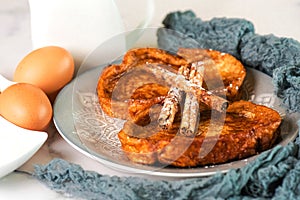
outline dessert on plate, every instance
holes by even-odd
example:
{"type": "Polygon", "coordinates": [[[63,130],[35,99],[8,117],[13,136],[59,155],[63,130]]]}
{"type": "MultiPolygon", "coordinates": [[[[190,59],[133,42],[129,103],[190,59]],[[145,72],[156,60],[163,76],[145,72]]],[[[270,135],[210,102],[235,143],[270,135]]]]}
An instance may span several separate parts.
{"type": "Polygon", "coordinates": [[[241,88],[246,75],[246,69],[234,56],[214,50],[180,48],[175,54],[156,48],[139,48],[129,50],[124,56],[121,63],[107,66],[100,75],[97,86],[97,92],[100,105],[104,112],[109,116],[127,120],[118,135],[123,150],[129,159],[135,163],[148,164],[162,164],[180,167],[190,167],[217,164],[248,157],[272,147],[278,137],[278,128],[281,122],[280,115],[273,109],[246,101],[241,99],[241,88]]]}

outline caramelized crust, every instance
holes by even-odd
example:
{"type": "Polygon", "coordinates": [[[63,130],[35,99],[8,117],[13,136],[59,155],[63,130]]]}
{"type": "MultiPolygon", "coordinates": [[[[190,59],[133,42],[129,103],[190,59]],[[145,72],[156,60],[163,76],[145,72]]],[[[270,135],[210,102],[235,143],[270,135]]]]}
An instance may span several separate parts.
{"type": "Polygon", "coordinates": [[[125,123],[124,127],[118,134],[123,150],[131,161],[143,164],[151,164],[160,163],[180,167],[189,167],[223,163],[248,157],[256,154],[272,147],[278,137],[278,128],[281,122],[280,115],[275,111],[267,107],[261,105],[257,105],[247,101],[239,101],[231,103],[226,111],[225,121],[221,120],[212,120],[210,111],[206,111],[202,113],[198,129],[198,133],[194,138],[177,135],[180,124],[180,115],[171,129],[167,131],[158,128],[156,121],[156,114],[153,115],[153,121],[148,125],[143,127],[135,124],[129,121],[125,123]]]}
{"type": "MultiPolygon", "coordinates": [[[[141,118],[149,120],[145,115],[149,112],[149,108],[156,104],[160,104],[167,94],[169,87],[165,81],[158,78],[154,74],[147,72],[141,68],[138,67],[150,63],[156,63],[164,65],[169,70],[176,73],[180,67],[185,65],[190,66],[187,60],[177,55],[170,54],[165,51],[155,48],[139,48],[128,51],[124,56],[122,63],[118,65],[111,65],[106,67],[99,78],[97,86],[97,92],[100,104],[104,112],[110,116],[125,119],[129,119],[136,121],[141,118]]],[[[206,68],[204,86],[217,95],[225,92],[227,99],[232,100],[238,99],[239,95],[239,89],[241,86],[245,77],[246,73],[245,69],[241,63],[231,55],[212,50],[203,50],[214,62],[224,84],[224,87],[211,85],[216,78],[215,74],[215,70],[211,70],[210,68],[206,68]]]]}
{"type": "MultiPolygon", "coordinates": [[[[175,55],[156,48],[139,48],[128,51],[119,65],[111,65],[106,67],[99,78],[97,86],[97,92],[100,104],[104,112],[110,116],[128,120],[118,135],[123,150],[131,161],[138,163],[151,165],[157,163],[179,167],[190,167],[224,163],[230,161],[249,157],[272,147],[278,137],[278,128],[281,122],[281,118],[277,112],[267,107],[246,101],[239,101],[240,89],[246,75],[246,71],[242,64],[231,55],[212,50],[196,50],[192,51],[185,49],[175,55]],[[189,136],[178,134],[181,121],[181,107],[177,113],[173,123],[167,130],[159,128],[158,121],[163,102],[166,97],[171,86],[168,80],[158,76],[157,71],[148,70],[151,64],[158,64],[165,70],[164,75],[170,72],[177,74],[180,67],[187,69],[191,67],[191,62],[197,61],[199,57],[208,58],[210,64],[204,65],[204,76],[203,87],[214,95],[225,96],[231,102],[226,112],[213,115],[211,110],[200,104],[200,118],[195,135],[189,136]],[[198,56],[198,52],[202,52],[205,56],[198,56]]],[[[157,65],[151,65],[156,70],[157,65]]]]}

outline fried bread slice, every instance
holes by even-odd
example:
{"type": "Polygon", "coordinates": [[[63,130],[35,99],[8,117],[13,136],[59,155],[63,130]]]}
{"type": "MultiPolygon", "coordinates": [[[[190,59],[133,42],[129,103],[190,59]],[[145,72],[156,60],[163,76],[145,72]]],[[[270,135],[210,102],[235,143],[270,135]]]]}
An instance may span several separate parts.
{"type": "Polygon", "coordinates": [[[180,124],[180,116],[178,116],[171,129],[167,130],[160,129],[157,125],[157,115],[159,108],[153,110],[152,121],[146,126],[141,126],[136,124],[131,121],[127,121],[118,135],[123,150],[130,160],[136,163],[151,165],[158,163],[179,167],[190,167],[217,164],[223,163],[248,157],[259,153],[272,147],[278,138],[279,132],[279,127],[281,123],[281,118],[277,111],[262,105],[258,105],[250,102],[241,100],[231,103],[228,108],[224,120],[213,120],[211,112],[207,110],[200,114],[200,120],[197,134],[193,137],[188,137],[177,134],[180,124]]]}
{"type": "MultiPolygon", "coordinates": [[[[97,86],[97,91],[99,102],[104,112],[110,116],[123,119],[129,119],[135,121],[144,117],[144,121],[148,121],[147,114],[151,106],[162,103],[170,88],[166,82],[153,74],[140,68],[139,66],[146,66],[151,63],[157,63],[163,66],[170,71],[176,73],[180,67],[185,65],[189,67],[191,64],[188,60],[178,55],[172,54],[160,49],[154,48],[139,48],[130,50],[126,53],[121,64],[117,65],[109,65],[103,70],[99,78],[97,86]]],[[[208,82],[212,83],[216,77],[214,76],[215,72],[211,68],[207,67],[205,72],[204,89],[205,87],[217,95],[225,91],[226,99],[233,100],[239,99],[239,91],[245,77],[246,71],[243,65],[231,55],[212,50],[201,50],[214,62],[214,66],[221,78],[224,87],[214,86],[208,87],[208,82]]]]}

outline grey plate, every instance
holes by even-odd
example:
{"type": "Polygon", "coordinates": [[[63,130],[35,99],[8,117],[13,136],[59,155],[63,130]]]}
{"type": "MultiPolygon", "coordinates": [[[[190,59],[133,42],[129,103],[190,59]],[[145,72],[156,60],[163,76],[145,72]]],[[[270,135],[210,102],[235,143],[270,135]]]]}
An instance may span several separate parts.
{"type": "MultiPolygon", "coordinates": [[[[194,177],[209,176],[219,172],[225,172],[230,169],[243,167],[257,156],[255,156],[245,159],[224,164],[203,167],[189,168],[159,167],[136,164],[129,161],[122,151],[117,135],[123,125],[124,121],[107,116],[101,109],[97,99],[96,90],[97,81],[103,67],[96,67],[85,72],[76,78],[64,88],[61,91],[57,97],[54,106],[54,121],[57,128],[62,137],[72,146],[80,152],[102,163],[115,169],[131,173],[137,173],[157,176],[182,178],[183,177],[194,177]]],[[[277,110],[283,118],[281,129],[281,134],[283,139],[279,144],[285,145],[296,138],[298,131],[298,127],[296,123],[299,118],[299,114],[286,114],[285,109],[280,106],[280,99],[273,94],[273,87],[270,77],[258,71],[247,68],[247,76],[243,88],[243,98],[258,104],[262,104],[277,110]]]]}

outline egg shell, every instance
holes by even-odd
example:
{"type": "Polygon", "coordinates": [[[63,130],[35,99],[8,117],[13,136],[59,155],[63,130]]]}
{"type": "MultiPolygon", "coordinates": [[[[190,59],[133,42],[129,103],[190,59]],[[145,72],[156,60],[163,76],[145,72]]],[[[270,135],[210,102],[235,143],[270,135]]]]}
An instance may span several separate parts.
{"type": "Polygon", "coordinates": [[[39,130],[37,131],[45,130],[48,126],[52,118],[52,107],[50,102],[46,94],[39,88],[33,85],[24,83],[18,83],[9,87],[3,91],[0,95],[0,113],[4,118],[18,126],[28,129],[33,130],[39,130]]]}
{"type": "Polygon", "coordinates": [[[74,60],[71,54],[65,49],[61,47],[55,46],[47,46],[35,50],[30,53],[23,58],[18,65],[15,71],[13,80],[16,82],[20,82],[29,83],[37,86],[43,90],[47,94],[51,94],[59,90],[69,82],[72,78],[74,74],[74,60]]]}

